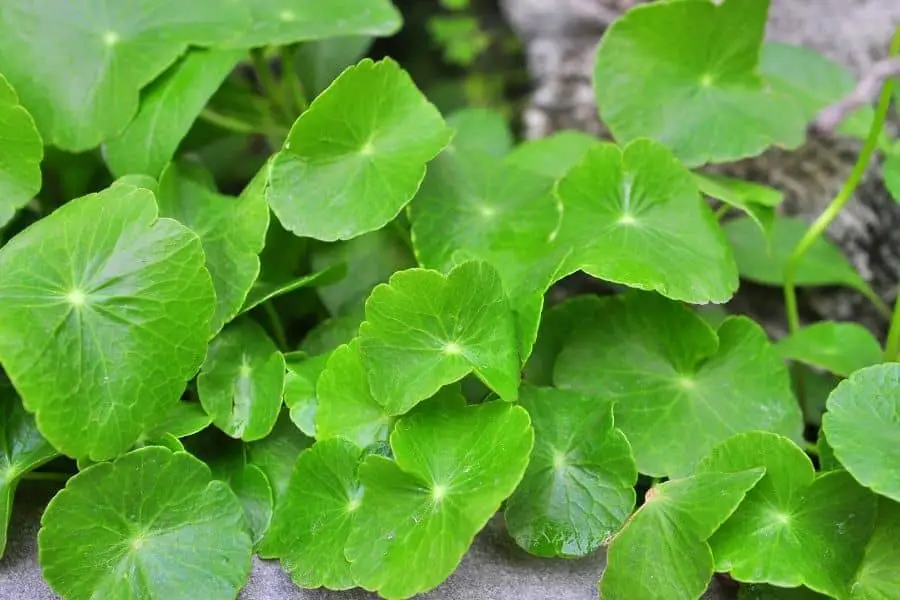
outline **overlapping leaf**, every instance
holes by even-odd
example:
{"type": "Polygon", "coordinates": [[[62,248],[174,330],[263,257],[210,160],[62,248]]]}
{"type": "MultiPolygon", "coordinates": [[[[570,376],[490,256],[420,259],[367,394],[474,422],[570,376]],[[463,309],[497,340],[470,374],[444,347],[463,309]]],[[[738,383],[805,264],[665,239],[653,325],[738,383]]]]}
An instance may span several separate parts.
{"type": "Polygon", "coordinates": [[[158,198],[161,216],[175,218],[196,233],[202,242],[207,268],[211,274],[216,294],[216,311],[210,324],[213,335],[240,312],[260,271],[259,255],[263,249],[269,224],[269,209],[262,194],[243,194],[237,198],[221,195],[213,187],[210,174],[198,166],[188,163],[173,163],[166,168],[159,182],[158,198]]]}
{"type": "Polygon", "coordinates": [[[857,481],[869,488],[896,501],[900,501],[900,474],[897,467],[900,462],[900,383],[900,363],[886,363],[861,369],[839,384],[829,397],[827,404],[827,411],[823,417],[823,428],[835,456],[857,481]]]}
{"type": "Polygon", "coordinates": [[[405,413],[419,402],[435,394],[442,386],[456,381],[473,372],[504,399],[516,400],[519,380],[519,360],[516,354],[517,343],[514,319],[497,272],[486,262],[465,262],[445,276],[435,271],[415,269],[395,273],[388,284],[376,287],[366,304],[366,321],[359,327],[360,347],[364,363],[370,374],[369,381],[373,398],[390,414],[397,415],[405,413]]]}
{"type": "Polygon", "coordinates": [[[0,250],[0,361],[29,411],[36,412],[39,430],[56,448],[74,457],[109,458],[128,449],[145,430],[159,422],[177,403],[188,379],[194,375],[204,357],[214,302],[213,290],[198,237],[176,221],[157,217],[157,205],[150,191],[118,184],[102,192],[73,200],[15,237],[0,250]]]}
{"type": "Polygon", "coordinates": [[[608,552],[607,565],[600,582],[600,591],[604,600],[697,600],[705,591],[714,572],[713,556],[706,541],[713,533],[738,507],[748,492],[754,487],[763,475],[762,468],[735,473],[705,473],[666,482],[651,489],[644,504],[611,542],[608,552]]]}
{"type": "Polygon", "coordinates": [[[390,59],[375,62],[366,59],[345,71],[295,122],[283,148],[272,161],[269,173],[268,200],[274,212],[284,226],[299,236],[329,241],[352,238],[380,228],[392,220],[416,193],[425,174],[426,163],[436,156],[450,140],[450,131],[437,111],[416,88],[409,75],[390,59]],[[349,96],[357,99],[351,103],[345,101],[349,96]]]}
{"type": "Polygon", "coordinates": [[[527,387],[523,391],[520,402],[530,415],[535,431],[535,443],[525,476],[506,504],[505,519],[509,531],[519,545],[535,555],[573,557],[585,555],[595,550],[621,526],[634,508],[637,471],[627,438],[614,426],[611,403],[563,390],[527,387]]]}
{"type": "Polygon", "coordinates": [[[175,453],[157,446],[133,451],[110,463],[99,463],[74,476],[46,508],[38,538],[43,574],[49,584],[65,598],[132,598],[136,600],[187,600],[191,598],[234,598],[246,581],[250,571],[252,545],[241,505],[226,484],[211,480],[210,471],[201,461],[184,452],[175,453]],[[122,576],[138,572],[141,576],[122,576]]]}
{"type": "Polygon", "coordinates": [[[700,190],[703,194],[720,201],[747,214],[756,224],[764,234],[768,234],[773,224],[775,217],[775,208],[783,199],[783,194],[774,189],[747,181],[715,175],[695,173],[694,175],[700,190]]]}
{"type": "Polygon", "coordinates": [[[284,387],[285,365],[284,357],[262,328],[253,321],[245,320],[227,327],[212,341],[197,381],[198,392],[202,405],[212,418],[215,425],[230,436],[250,441],[261,439],[270,433],[275,424],[280,412],[284,387]]]}
{"type": "Polygon", "coordinates": [[[838,598],[845,597],[873,530],[876,514],[876,497],[860,486],[845,471],[831,471],[817,476],[808,457],[788,439],[766,432],[751,432],[734,436],[713,450],[700,466],[700,472],[738,472],[749,468],[764,467],[767,473],[731,517],[709,538],[718,570],[727,572],[738,581],[770,584],[786,587],[804,585],[813,590],[838,598]]]}
{"type": "Polygon", "coordinates": [[[805,140],[806,112],[787,95],[765,82],[757,70],[769,4],[768,0],[728,0],[719,4],[706,0],[683,0],[637,7],[629,11],[608,28],[598,50],[594,81],[601,116],[618,140],[625,142],[641,137],[649,137],[664,143],[687,165],[694,166],[712,162],[725,162],[758,154],[770,146],[797,147],[805,140]]]}
{"type": "Polygon", "coordinates": [[[365,489],[345,551],[354,580],[359,585],[389,598],[407,598],[437,586],[454,570],[474,538],[520,481],[527,465],[533,442],[533,434],[527,412],[520,407],[497,401],[467,408],[460,402],[442,402],[424,406],[414,414],[399,420],[390,439],[395,461],[374,455],[368,456],[359,468],[359,480],[365,489]]]}
{"type": "Polygon", "coordinates": [[[556,385],[615,402],[616,422],[631,442],[640,472],[656,476],[676,476],[690,473],[698,461],[713,447],[738,432],[754,430],[772,431],[799,439],[802,428],[802,416],[791,391],[788,370],[758,325],[743,317],[730,317],[715,331],[687,307],[652,294],[634,293],[605,300],[573,330],[557,359],[553,373],[556,385]]]}
{"type": "Polygon", "coordinates": [[[857,370],[881,362],[882,354],[880,343],[867,329],[855,323],[839,323],[828,321],[823,321],[808,326],[778,341],[776,348],[784,358],[797,361],[827,370],[842,377],[848,377],[857,370]]]}
{"type": "Polygon", "coordinates": [[[41,137],[30,114],[19,102],[16,93],[0,72],[0,229],[12,219],[16,211],[26,205],[41,188],[41,175],[40,164],[43,157],[43,147],[41,137]]]}

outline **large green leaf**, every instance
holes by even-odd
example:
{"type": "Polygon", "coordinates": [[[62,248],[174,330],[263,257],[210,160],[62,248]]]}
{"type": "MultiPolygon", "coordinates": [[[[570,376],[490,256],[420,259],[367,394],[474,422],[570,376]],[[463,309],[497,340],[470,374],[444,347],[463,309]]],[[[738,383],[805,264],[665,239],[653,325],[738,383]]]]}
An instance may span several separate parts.
{"type": "Polygon", "coordinates": [[[340,437],[316,443],[296,461],[290,483],[270,534],[269,547],[274,555],[281,559],[284,570],[290,574],[294,584],[304,588],[324,587],[337,590],[352,588],[355,584],[344,550],[351,532],[353,515],[360,507],[363,490],[355,476],[362,453],[358,447],[340,437]]]}
{"type": "Polygon", "coordinates": [[[252,441],[266,437],[275,425],[281,409],[285,372],[285,362],[283,356],[263,329],[253,321],[243,320],[224,329],[210,344],[206,359],[197,380],[198,395],[203,406],[213,419],[213,423],[231,437],[252,441]]]}
{"type": "Polygon", "coordinates": [[[456,568],[475,536],[513,491],[525,472],[533,442],[533,434],[527,412],[520,407],[498,401],[475,406],[450,403],[429,404],[398,422],[390,440],[395,462],[376,455],[369,455],[359,468],[359,479],[365,489],[345,551],[355,583],[388,598],[407,598],[437,586],[456,568]]]}
{"type": "Polygon", "coordinates": [[[342,437],[363,448],[377,442],[387,441],[394,419],[386,412],[385,408],[374,399],[370,390],[368,374],[360,352],[360,344],[357,339],[331,353],[326,366],[319,377],[316,389],[318,405],[316,413],[316,430],[318,439],[323,440],[335,437],[342,437]]]}
{"type": "Polygon", "coordinates": [[[449,141],[451,133],[438,112],[415,86],[409,75],[391,58],[376,62],[365,59],[341,74],[295,122],[283,148],[272,161],[269,173],[268,201],[281,223],[297,235],[329,241],[352,238],[380,228],[392,220],[416,193],[425,174],[427,162],[434,158],[449,141]]]}
{"type": "Polygon", "coordinates": [[[789,96],[765,83],[757,71],[769,4],[768,0],[727,0],[719,4],[706,0],[682,0],[641,6],[627,12],[607,29],[598,50],[594,82],[601,117],[620,142],[648,136],[664,143],[687,165],[694,166],[712,162],[724,162],[759,154],[769,146],[797,147],[805,140],[806,112],[789,96]]]}
{"type": "Polygon", "coordinates": [[[727,572],[738,581],[771,584],[786,587],[804,586],[837,598],[845,596],[873,529],[876,513],[876,497],[860,486],[845,471],[832,471],[816,476],[812,463],[802,450],[786,438],[766,432],[750,432],[734,436],[715,448],[699,467],[700,472],[737,472],[756,467],[765,467],[766,474],[731,517],[709,539],[718,570],[727,572]]]}
{"type": "Polygon", "coordinates": [[[803,425],[802,416],[790,387],[788,370],[759,326],[745,317],[730,317],[715,331],[695,313],[683,305],[650,294],[634,293],[605,300],[576,324],[556,362],[553,379],[558,386],[616,402],[615,411],[616,422],[631,442],[640,472],[655,476],[687,475],[711,448],[738,432],[753,430],[774,431],[799,440],[803,425]]]}
{"type": "Polygon", "coordinates": [[[172,163],[164,171],[159,183],[158,199],[161,215],[176,219],[196,233],[202,242],[207,267],[212,277],[216,295],[216,311],[211,322],[211,329],[213,335],[240,312],[260,271],[259,255],[263,249],[269,224],[269,211],[263,196],[258,194],[243,194],[237,198],[221,195],[211,186],[211,176],[199,166],[188,163],[172,163]]]}
{"type": "Polygon", "coordinates": [[[611,542],[608,550],[607,565],[600,582],[600,592],[604,600],[697,600],[705,591],[714,572],[713,557],[706,540],[737,508],[749,490],[755,486],[763,474],[762,468],[732,474],[706,473],[662,483],[648,491],[646,501],[611,542]]]}
{"type": "Polygon", "coordinates": [[[174,220],[157,217],[157,205],[150,191],[117,184],[107,190],[71,201],[13,238],[0,251],[0,361],[29,411],[36,412],[38,428],[57,449],[71,456],[103,460],[128,449],[141,433],[161,420],[178,401],[188,379],[195,374],[205,354],[215,300],[199,237],[174,220]]]}
{"type": "Polygon", "coordinates": [[[104,158],[112,173],[117,176],[138,173],[158,177],[173,156],[179,144],[216,90],[242,57],[243,53],[238,50],[215,50],[193,49],[143,91],[138,113],[121,134],[107,143],[104,148],[104,158]]]}
{"type": "Polygon", "coordinates": [[[248,7],[252,17],[252,24],[228,42],[227,46],[246,47],[258,47],[272,45],[286,45],[302,41],[352,35],[388,36],[397,32],[402,24],[402,16],[389,0],[329,0],[324,3],[320,0],[245,0],[242,4],[248,7]]]}
{"type": "Polygon", "coordinates": [[[211,45],[228,39],[249,24],[249,13],[242,3],[202,0],[186,3],[176,0],[135,0],[126,4],[101,0],[6,0],[0,27],[0,71],[6,75],[34,116],[41,133],[47,143],[72,151],[86,150],[120,134],[138,110],[139,91],[164,71],[191,45],[211,45]]]}
{"type": "Polygon", "coordinates": [[[561,389],[525,387],[519,403],[529,412],[535,431],[535,443],[525,476],[506,506],[505,517],[509,531],[519,545],[535,555],[573,557],[582,556],[594,551],[619,529],[634,508],[637,471],[628,441],[613,422],[612,404],[561,389]]]}
{"type": "Polygon", "coordinates": [[[235,598],[250,573],[252,545],[241,505],[225,483],[211,480],[210,471],[201,461],[184,452],[175,453],[160,447],[149,447],[128,453],[111,463],[99,463],[74,476],[49,504],[42,518],[42,527],[38,538],[42,571],[47,582],[67,600],[88,600],[94,598],[113,598],[124,600],[187,600],[195,598],[235,598]]]}
{"type": "Polygon", "coordinates": [[[870,331],[855,323],[838,323],[824,320],[805,327],[778,341],[776,348],[785,359],[794,360],[817,367],[826,369],[832,373],[844,377],[848,377],[859,369],[881,362],[883,353],[880,344],[870,331]]]}
{"type": "Polygon", "coordinates": [[[388,284],[376,287],[366,304],[366,319],[360,327],[359,334],[363,361],[369,372],[369,381],[373,397],[390,415],[404,414],[419,402],[434,395],[442,386],[456,381],[473,372],[504,399],[516,400],[519,381],[519,363],[514,319],[497,273],[488,263],[466,262],[445,276],[435,271],[415,269],[395,273],[388,284]]]}
{"type": "Polygon", "coordinates": [[[25,206],[41,188],[41,175],[40,164],[43,158],[43,144],[34,121],[29,113],[19,102],[16,93],[0,72],[0,229],[12,219],[16,211],[25,206]]]}
{"type": "Polygon", "coordinates": [[[839,462],[863,485],[896,501],[900,501],[900,411],[900,363],[887,363],[861,369],[839,384],[828,398],[827,409],[822,421],[827,440],[839,462]]]}
{"type": "Polygon", "coordinates": [[[22,476],[52,459],[59,454],[39,433],[32,417],[24,410],[19,399],[9,385],[0,379],[0,557],[2,557],[6,546],[7,532],[15,490],[22,476]]]}

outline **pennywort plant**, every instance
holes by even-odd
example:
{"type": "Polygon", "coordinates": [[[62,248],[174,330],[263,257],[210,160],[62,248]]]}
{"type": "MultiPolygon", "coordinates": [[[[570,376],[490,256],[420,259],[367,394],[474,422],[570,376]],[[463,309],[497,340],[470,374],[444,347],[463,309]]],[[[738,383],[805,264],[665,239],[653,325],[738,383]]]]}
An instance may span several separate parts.
{"type": "Polygon", "coordinates": [[[897,146],[882,129],[891,96],[849,118],[845,133],[869,132],[854,179],[815,226],[779,215],[780,191],[711,173],[706,166],[758,155],[771,146],[798,147],[816,113],[855,87],[847,72],[806,49],[763,42],[766,0],[671,0],[633,8],[608,29],[596,53],[598,111],[615,139],[605,142],[574,131],[516,145],[504,119],[481,108],[442,115],[404,69],[391,58],[363,58],[373,38],[397,33],[402,17],[388,0],[211,2],[7,0],[0,15],[0,412],[0,511],[7,524],[15,488],[23,479],[68,479],[46,509],[38,539],[45,579],[63,599],[234,599],[248,578],[253,554],[276,560],[300,587],[365,588],[390,599],[408,598],[436,587],[453,572],[476,535],[499,510],[515,543],[538,557],[575,558],[607,547],[608,565],[598,585],[604,600],[698,599],[716,572],[739,582],[742,598],[898,599],[900,512],[900,371],[896,315],[884,350],[873,333],[854,323],[819,322],[800,328],[793,299],[796,286],[843,285],[884,303],[820,233],[847,199],[872,153],[883,152],[888,186],[896,187],[897,146]],[[734,297],[741,279],[786,288],[791,335],[773,342],[751,318],[707,310],[734,297]],[[789,363],[834,377],[823,416],[798,403],[789,363]],[[576,272],[603,283],[609,293],[560,296],[576,272]]]}

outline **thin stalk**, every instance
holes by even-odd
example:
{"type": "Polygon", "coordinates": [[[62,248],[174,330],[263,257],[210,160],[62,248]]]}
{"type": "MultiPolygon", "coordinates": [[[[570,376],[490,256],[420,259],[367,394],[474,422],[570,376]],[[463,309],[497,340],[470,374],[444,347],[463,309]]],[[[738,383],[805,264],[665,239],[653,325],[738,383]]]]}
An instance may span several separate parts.
{"type": "Polygon", "coordinates": [[[259,133],[258,128],[242,120],[218,113],[208,108],[201,111],[199,118],[214,125],[223,129],[237,133],[248,134],[259,133]]]}
{"type": "Polygon", "coordinates": [[[64,483],[73,476],[68,473],[46,472],[30,472],[22,475],[21,479],[27,481],[41,481],[60,482],[64,483]]]}
{"type": "Polygon", "coordinates": [[[900,291],[898,291],[898,295],[895,301],[894,311],[892,316],[889,330],[886,342],[884,358],[885,362],[893,362],[900,359],[900,291]]]}
{"type": "MultiPolygon", "coordinates": [[[[809,249],[824,233],[850,199],[862,178],[878,145],[879,139],[891,102],[894,85],[893,79],[888,79],[883,86],[870,130],[853,170],[840,191],[821,215],[815,220],[794,249],[785,267],[784,278],[784,295],[789,330],[792,334],[799,329],[800,324],[795,285],[794,284],[797,268],[803,256],[809,249]]],[[[890,53],[892,57],[900,52],[900,29],[899,27],[892,41],[890,53]]]]}
{"type": "Polygon", "coordinates": [[[715,212],[715,217],[719,222],[726,216],[729,211],[730,213],[731,205],[724,203],[722,203],[715,212]]]}
{"type": "Polygon", "coordinates": [[[275,339],[276,344],[282,352],[286,352],[288,349],[288,343],[286,333],[280,318],[277,313],[277,312],[270,302],[264,302],[263,308],[269,319],[272,329],[272,333],[275,339]]]}
{"type": "Polygon", "coordinates": [[[811,442],[805,441],[804,448],[806,453],[817,457],[819,453],[819,449],[817,444],[811,442]]]}
{"type": "Polygon", "coordinates": [[[289,122],[293,121],[289,104],[281,86],[276,81],[262,48],[256,48],[251,51],[251,59],[254,71],[266,95],[275,106],[289,122]]]}
{"type": "Polygon", "coordinates": [[[294,61],[295,46],[283,46],[280,48],[282,68],[282,81],[284,85],[284,90],[285,96],[291,99],[296,110],[296,116],[306,111],[309,105],[306,93],[303,85],[295,68],[294,61]]]}

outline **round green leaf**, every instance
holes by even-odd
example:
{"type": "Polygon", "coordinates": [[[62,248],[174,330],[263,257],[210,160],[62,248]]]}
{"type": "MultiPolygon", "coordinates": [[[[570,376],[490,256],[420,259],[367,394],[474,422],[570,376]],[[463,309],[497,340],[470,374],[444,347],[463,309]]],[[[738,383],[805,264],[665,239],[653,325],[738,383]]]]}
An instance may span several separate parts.
{"type": "Polygon", "coordinates": [[[216,311],[211,323],[213,336],[240,312],[260,271],[259,255],[263,248],[269,223],[269,209],[262,194],[248,194],[235,198],[218,194],[207,182],[212,180],[208,172],[189,163],[173,163],[168,166],[160,178],[158,196],[160,215],[176,219],[188,227],[200,237],[205,255],[207,268],[211,274],[216,294],[216,311]]]}
{"type": "Polygon", "coordinates": [[[351,532],[354,514],[360,506],[363,491],[355,474],[363,451],[345,439],[335,438],[316,443],[311,449],[301,454],[295,465],[290,484],[273,526],[269,546],[275,556],[281,559],[284,570],[290,574],[294,584],[304,588],[325,587],[336,591],[355,587],[349,564],[343,553],[351,532]]]}
{"type": "Polygon", "coordinates": [[[474,107],[460,110],[447,117],[447,123],[454,131],[451,145],[445,149],[445,153],[455,153],[475,151],[497,157],[503,157],[512,149],[514,142],[507,118],[498,111],[482,108],[474,107]]]}
{"type": "Polygon", "coordinates": [[[611,404],[579,394],[557,389],[525,387],[519,401],[530,415],[535,431],[535,443],[525,477],[506,504],[505,517],[509,532],[521,547],[538,556],[578,557],[594,551],[623,524],[634,508],[637,471],[629,444],[623,433],[614,426],[611,404]]]}
{"type": "Polygon", "coordinates": [[[308,358],[299,362],[287,362],[287,371],[285,376],[283,397],[285,405],[289,409],[291,421],[306,435],[310,437],[316,437],[316,414],[318,410],[318,399],[316,393],[317,382],[328,361],[330,354],[324,354],[308,358]]]}
{"type": "Polygon", "coordinates": [[[346,345],[341,346],[332,353],[318,380],[316,391],[318,406],[316,417],[317,437],[321,440],[337,437],[342,437],[363,448],[375,443],[387,440],[394,420],[387,412],[385,408],[374,399],[370,390],[368,375],[360,351],[360,344],[357,339],[346,345]]]}
{"type": "Polygon", "coordinates": [[[340,75],[295,122],[283,148],[272,161],[269,173],[268,200],[279,221],[298,236],[330,241],[348,239],[379,229],[395,218],[415,194],[425,174],[426,166],[449,142],[451,134],[437,110],[416,87],[409,75],[390,59],[375,62],[366,58],[340,75]]]}
{"type": "Polygon", "coordinates": [[[182,401],[172,407],[164,418],[147,432],[144,437],[150,439],[166,434],[170,434],[177,438],[187,437],[201,431],[210,425],[212,420],[199,402],[191,401],[182,401]]]}
{"type": "Polygon", "coordinates": [[[713,557],[706,540],[735,510],[748,492],[760,479],[763,470],[757,469],[734,474],[708,473],[666,482],[652,488],[647,494],[646,501],[611,542],[607,556],[607,566],[599,583],[603,600],[697,600],[705,591],[714,573],[713,557]]]}
{"type": "Polygon", "coordinates": [[[570,298],[544,311],[541,317],[539,333],[532,353],[523,371],[523,378],[535,386],[553,387],[553,371],[558,356],[564,347],[569,334],[584,322],[593,319],[595,311],[602,312],[606,305],[602,299],[594,295],[586,295],[570,298]]]}
{"type": "Polygon", "coordinates": [[[100,460],[112,457],[130,448],[142,432],[159,422],[173,407],[204,357],[214,302],[213,290],[198,237],[176,221],[157,217],[157,207],[151,191],[118,184],[102,192],[73,200],[16,236],[0,250],[0,361],[29,411],[35,412],[39,430],[57,449],[71,456],[100,460]]]}
{"type": "Polygon", "coordinates": [[[40,164],[43,158],[43,144],[34,121],[29,113],[19,102],[16,93],[0,72],[0,229],[13,218],[16,211],[25,206],[41,189],[41,177],[40,164]]]}
{"type": "Polygon", "coordinates": [[[245,0],[244,4],[248,7],[252,17],[251,27],[240,30],[240,34],[227,42],[228,46],[245,48],[275,45],[287,45],[302,41],[353,35],[392,36],[402,26],[402,16],[389,0],[332,0],[325,3],[315,0],[245,0]]]}
{"type": "Polygon", "coordinates": [[[39,433],[31,415],[26,412],[10,386],[0,379],[0,557],[2,557],[6,547],[7,533],[15,491],[21,477],[27,473],[56,457],[58,453],[39,433]]]}
{"type": "Polygon", "coordinates": [[[563,130],[546,137],[526,141],[515,148],[507,157],[506,162],[513,167],[538,173],[556,181],[582,160],[589,149],[599,144],[599,139],[581,131],[570,130],[563,130]]]}
{"type": "Polygon", "coordinates": [[[840,323],[824,321],[806,327],[778,341],[776,348],[785,359],[793,360],[824,369],[843,377],[849,377],[854,371],[881,362],[883,353],[880,344],[870,331],[855,323],[840,323]]]}
{"type": "Polygon", "coordinates": [[[736,472],[755,467],[765,467],[766,474],[731,517],[710,538],[717,570],[727,572],[738,581],[771,584],[784,587],[806,586],[811,589],[835,597],[843,597],[863,556],[866,543],[872,533],[876,512],[875,496],[854,482],[851,476],[843,471],[832,471],[816,476],[811,462],[801,449],[786,438],[766,432],[750,432],[734,436],[713,450],[700,465],[699,472],[736,472]]]}
{"type": "Polygon", "coordinates": [[[212,418],[214,424],[231,437],[252,441],[263,438],[270,433],[276,422],[282,405],[285,371],[285,359],[263,329],[252,320],[243,320],[222,331],[210,344],[206,359],[197,380],[198,395],[204,408],[212,418]]]}
{"type": "Polygon", "coordinates": [[[852,92],[856,85],[853,75],[844,66],[832,61],[819,52],[806,47],[771,41],[767,41],[762,47],[759,68],[766,82],[776,90],[782,92],[796,103],[800,105],[807,119],[811,121],[827,106],[841,100],[852,92]]]}
{"type": "Polygon", "coordinates": [[[433,588],[447,578],[457,566],[477,533],[498,509],[502,501],[513,492],[525,472],[533,442],[533,434],[527,412],[520,407],[498,401],[469,407],[447,402],[430,403],[398,422],[390,439],[395,461],[371,454],[359,467],[359,479],[365,490],[345,551],[355,582],[362,587],[388,598],[406,598],[433,588]]]}
{"type": "Polygon", "coordinates": [[[839,384],[829,397],[827,403],[827,410],[822,420],[825,433],[836,458],[858,482],[885,496],[900,502],[900,418],[900,363],[887,363],[861,369],[839,384]]]}
{"type": "Polygon", "coordinates": [[[30,0],[6,0],[0,27],[0,69],[17,89],[25,105],[29,107],[46,142],[70,151],[87,150],[120,133],[137,112],[140,90],[164,71],[191,45],[209,45],[226,40],[249,24],[249,13],[242,3],[202,0],[186,4],[178,0],[134,0],[126,6],[101,0],[53,0],[37,3],[30,0]]]}
{"type": "Polygon", "coordinates": [[[788,96],[765,84],[757,70],[769,5],[768,0],[730,0],[718,4],[705,0],[684,0],[636,7],[614,22],[607,30],[598,49],[594,81],[601,118],[609,127],[617,140],[628,141],[641,137],[653,138],[665,144],[687,165],[696,166],[711,162],[724,162],[757,155],[771,145],[794,148],[804,142],[807,122],[804,111],[788,96]]]}
{"type": "Polygon", "coordinates": [[[159,177],[197,117],[217,89],[243,56],[242,51],[192,49],[184,57],[150,85],[142,94],[140,107],[136,116],[119,136],[109,141],[104,148],[104,157],[112,173],[117,176],[139,173],[159,177]]]}
{"type": "Polygon", "coordinates": [[[515,323],[497,272],[487,263],[467,262],[454,269],[448,276],[429,270],[413,269],[396,273],[387,284],[376,287],[366,304],[366,318],[359,330],[361,354],[368,370],[372,396],[390,415],[404,414],[419,402],[434,395],[444,385],[454,382],[473,372],[489,387],[506,400],[514,401],[517,397],[519,369],[515,323]]]}
{"type": "Polygon", "coordinates": [[[850,587],[851,591],[849,598],[853,600],[889,600],[900,597],[900,570],[896,569],[900,561],[900,546],[897,542],[900,537],[900,504],[881,497],[878,503],[878,517],[873,534],[866,548],[865,556],[850,587]]]}
{"type": "MultiPolygon", "coordinates": [[[[776,218],[768,236],[764,237],[752,221],[744,218],[729,221],[723,227],[733,249],[741,277],[757,283],[775,286],[783,286],[783,272],[788,259],[808,228],[808,224],[797,218],[776,218]]],[[[836,247],[820,237],[805,253],[795,272],[795,285],[802,286],[846,285],[867,294],[867,284],[836,247]]]]}
{"type": "Polygon", "coordinates": [[[124,600],[186,600],[196,598],[234,599],[250,574],[252,545],[241,506],[226,484],[211,480],[209,468],[188,453],[170,451],[160,447],[148,447],[124,455],[112,463],[99,463],[74,476],[49,504],[42,518],[42,526],[38,538],[43,575],[53,589],[67,600],[89,600],[95,598],[113,598],[124,600]]]}
{"type": "Polygon", "coordinates": [[[584,159],[558,182],[557,193],[565,209],[557,237],[572,249],[565,272],[582,270],[597,278],[635,288],[655,291],[670,298],[694,303],[725,302],[732,296],[738,285],[737,269],[730,249],[710,209],[701,198],[695,179],[663,146],[649,140],[631,142],[623,151],[608,143],[590,149],[584,159]]]}
{"type": "Polygon", "coordinates": [[[730,317],[715,331],[686,306],[651,294],[634,293],[605,300],[604,306],[585,315],[568,338],[556,362],[553,381],[559,386],[615,402],[615,419],[633,447],[639,471],[652,476],[674,476],[688,474],[709,450],[735,433],[752,430],[774,431],[800,440],[803,425],[801,412],[791,390],[788,370],[759,326],[745,317],[730,317]]]}

